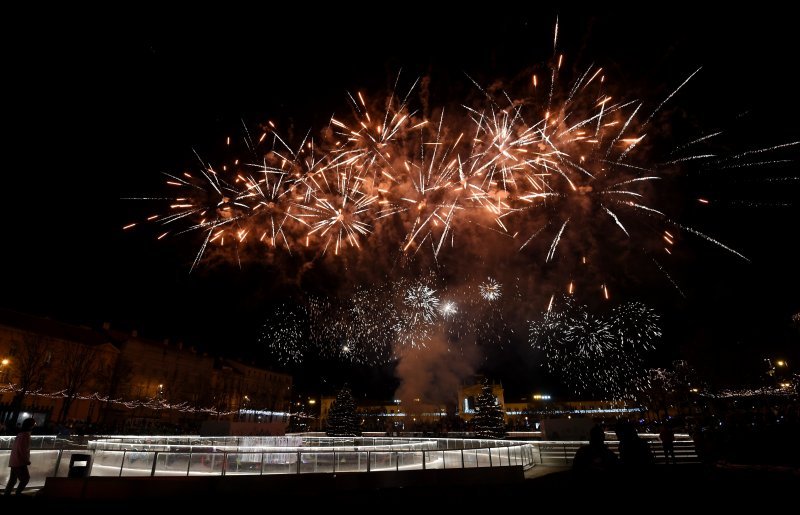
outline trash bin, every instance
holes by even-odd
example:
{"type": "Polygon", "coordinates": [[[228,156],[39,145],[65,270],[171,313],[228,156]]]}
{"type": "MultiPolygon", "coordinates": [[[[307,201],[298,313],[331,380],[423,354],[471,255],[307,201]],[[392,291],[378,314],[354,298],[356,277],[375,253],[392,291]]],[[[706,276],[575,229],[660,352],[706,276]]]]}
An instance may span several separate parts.
{"type": "Polygon", "coordinates": [[[68,477],[75,478],[88,477],[91,464],[91,460],[92,456],[89,454],[72,454],[70,458],[68,477]]]}

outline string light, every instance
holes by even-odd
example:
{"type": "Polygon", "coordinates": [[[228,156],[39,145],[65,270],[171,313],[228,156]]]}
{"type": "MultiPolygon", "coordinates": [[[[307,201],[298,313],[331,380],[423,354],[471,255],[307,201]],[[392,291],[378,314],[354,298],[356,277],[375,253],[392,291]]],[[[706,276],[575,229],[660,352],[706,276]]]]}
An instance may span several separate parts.
{"type": "MultiPolygon", "coordinates": [[[[153,399],[143,400],[134,400],[114,399],[96,392],[88,395],[73,395],[72,399],[95,401],[119,405],[123,406],[129,409],[144,408],[156,410],[173,410],[185,413],[204,413],[216,416],[226,416],[245,412],[290,417],[294,416],[309,417],[302,412],[277,412],[265,409],[255,410],[251,409],[245,410],[232,410],[222,411],[211,407],[199,408],[191,406],[187,402],[175,403],[170,403],[166,401],[153,399]]],[[[52,399],[70,398],[65,389],[55,392],[29,391],[25,392],[26,395],[52,399]]],[[[22,387],[12,384],[8,384],[0,387],[0,393],[17,393],[22,391],[22,387]]]]}

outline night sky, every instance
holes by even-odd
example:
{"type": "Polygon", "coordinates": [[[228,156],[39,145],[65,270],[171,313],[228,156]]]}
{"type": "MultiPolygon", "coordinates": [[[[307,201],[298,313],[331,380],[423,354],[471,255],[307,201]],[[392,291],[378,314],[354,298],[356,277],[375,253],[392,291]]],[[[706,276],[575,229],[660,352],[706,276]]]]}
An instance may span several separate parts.
{"type": "MultiPolygon", "coordinates": [[[[383,92],[402,68],[405,77],[430,77],[431,104],[451,103],[474,89],[465,73],[481,84],[514,76],[551,58],[554,18],[559,15],[560,45],[570,67],[583,68],[594,62],[631,90],[622,94],[659,101],[700,65],[704,69],[669,103],[669,115],[688,125],[726,132],[729,149],[753,149],[800,140],[795,75],[797,43],[793,17],[779,11],[731,13],[664,12],[657,15],[628,12],[567,12],[532,8],[442,14],[393,4],[390,16],[365,10],[312,12],[189,13],[176,16],[160,12],[105,13],[106,23],[88,24],[77,11],[21,22],[20,35],[4,42],[6,134],[3,174],[4,239],[0,306],[91,326],[107,321],[157,339],[171,338],[231,357],[267,358],[257,338],[270,310],[298,293],[287,287],[280,267],[226,264],[188,272],[200,239],[198,235],[156,241],[156,230],[121,231],[161,206],[121,199],[163,193],[163,174],[196,167],[193,149],[210,160],[218,155],[225,137],[272,119],[296,138],[324,127],[333,113],[346,111],[346,91],[383,92]]],[[[764,357],[784,357],[799,364],[800,336],[790,317],[800,311],[798,238],[800,171],[792,164],[704,178],[695,174],[678,181],[681,196],[674,201],[684,220],[742,252],[753,261],[749,264],[700,239],[688,238],[669,270],[687,296],[679,296],[656,270],[622,269],[616,273],[636,275],[617,294],[642,299],[663,315],[664,340],[651,358],[656,366],[684,356],[715,381],[730,382],[764,357]],[[713,209],[699,209],[694,200],[700,195],[721,200],[713,209]]],[[[390,397],[397,384],[390,365],[373,367],[313,363],[291,369],[298,383],[311,390],[329,390],[347,380],[374,397],[390,397]]],[[[475,368],[504,383],[513,395],[556,384],[535,364],[529,351],[509,346],[475,368]]],[[[773,157],[798,161],[796,147],[773,157]]]]}

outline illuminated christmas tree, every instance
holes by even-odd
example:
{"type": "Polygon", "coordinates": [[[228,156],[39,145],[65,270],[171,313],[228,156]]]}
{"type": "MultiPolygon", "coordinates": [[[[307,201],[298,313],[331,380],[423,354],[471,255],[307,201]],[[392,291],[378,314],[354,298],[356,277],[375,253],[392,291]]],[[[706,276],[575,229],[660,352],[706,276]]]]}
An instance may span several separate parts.
{"type": "Polygon", "coordinates": [[[475,401],[475,414],[473,421],[476,436],[483,438],[500,439],[504,438],[506,434],[504,418],[502,409],[497,399],[492,392],[492,388],[488,381],[484,381],[482,387],[482,391],[475,401]]]}
{"type": "Polygon", "coordinates": [[[329,436],[361,436],[359,418],[356,413],[356,406],[354,398],[349,388],[346,384],[338,393],[329,411],[327,420],[326,433],[329,436]]]}

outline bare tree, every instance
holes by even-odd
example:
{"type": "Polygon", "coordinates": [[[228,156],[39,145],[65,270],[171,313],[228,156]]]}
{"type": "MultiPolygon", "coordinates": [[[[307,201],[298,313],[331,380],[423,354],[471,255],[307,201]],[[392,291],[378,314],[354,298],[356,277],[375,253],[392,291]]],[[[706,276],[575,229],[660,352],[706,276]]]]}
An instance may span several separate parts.
{"type": "Polygon", "coordinates": [[[36,335],[25,335],[21,346],[16,353],[17,382],[16,386],[17,390],[12,400],[12,415],[11,422],[16,423],[25,398],[28,394],[41,388],[45,381],[47,374],[47,365],[49,358],[49,347],[42,336],[36,335]]]}
{"type": "Polygon", "coordinates": [[[62,365],[62,385],[65,397],[63,401],[58,420],[59,424],[65,422],[71,406],[81,391],[88,383],[98,356],[96,348],[91,346],[78,343],[68,342],[63,346],[62,365]]]}
{"type": "MultiPolygon", "coordinates": [[[[262,393],[268,400],[267,406],[270,412],[269,420],[271,423],[274,419],[276,411],[282,411],[285,407],[286,400],[284,390],[279,386],[283,383],[273,383],[268,386],[268,390],[265,395],[262,393]]],[[[291,398],[290,401],[290,406],[289,411],[291,411],[291,398]]]]}
{"type": "Polygon", "coordinates": [[[681,413],[690,408],[692,394],[701,385],[695,371],[687,362],[682,360],[673,362],[673,367],[669,369],[651,369],[647,377],[643,382],[638,392],[638,400],[642,406],[647,406],[649,410],[655,413],[656,418],[663,419],[668,418],[670,407],[681,413]]]}
{"type": "Polygon", "coordinates": [[[130,392],[130,382],[133,370],[133,366],[129,360],[120,355],[111,366],[104,366],[101,368],[100,381],[106,388],[105,392],[107,399],[103,407],[102,422],[107,424],[109,412],[111,409],[111,400],[119,396],[127,396],[130,392]]]}
{"type": "Polygon", "coordinates": [[[674,379],[674,371],[667,369],[650,369],[646,377],[642,382],[636,393],[637,400],[639,404],[655,414],[656,419],[663,419],[661,414],[663,410],[663,417],[666,418],[670,404],[672,400],[672,394],[674,379]]]}
{"type": "Polygon", "coordinates": [[[232,409],[236,399],[240,398],[242,391],[242,379],[235,373],[231,367],[227,366],[223,366],[218,375],[214,385],[215,392],[214,407],[218,412],[228,411],[232,409]]]}
{"type": "Polygon", "coordinates": [[[165,387],[165,399],[172,403],[187,402],[191,400],[190,398],[187,375],[187,371],[176,362],[172,366],[172,371],[167,373],[164,385],[165,387]]]}

